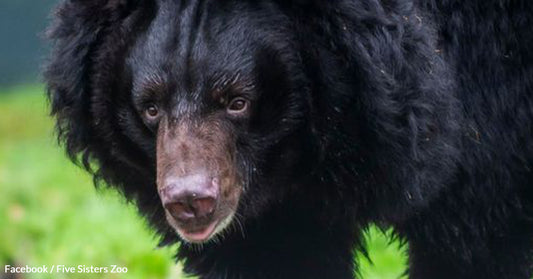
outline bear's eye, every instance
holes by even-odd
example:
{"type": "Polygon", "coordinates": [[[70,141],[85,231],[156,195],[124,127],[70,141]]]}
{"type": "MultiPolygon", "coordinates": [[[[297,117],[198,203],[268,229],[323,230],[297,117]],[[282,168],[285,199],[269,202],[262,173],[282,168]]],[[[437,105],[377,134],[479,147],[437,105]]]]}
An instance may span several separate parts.
{"type": "Polygon", "coordinates": [[[228,104],[227,109],[228,113],[233,114],[241,114],[247,111],[249,106],[249,102],[247,99],[240,97],[236,97],[238,98],[235,98],[228,104]]]}
{"type": "Polygon", "coordinates": [[[150,104],[144,108],[144,115],[146,119],[152,121],[157,119],[159,115],[159,108],[154,104],[150,104]]]}

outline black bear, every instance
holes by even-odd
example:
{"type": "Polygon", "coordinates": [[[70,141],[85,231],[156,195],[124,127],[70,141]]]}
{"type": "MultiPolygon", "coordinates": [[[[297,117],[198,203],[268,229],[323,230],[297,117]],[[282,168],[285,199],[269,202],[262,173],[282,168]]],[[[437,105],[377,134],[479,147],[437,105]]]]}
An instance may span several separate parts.
{"type": "Polygon", "coordinates": [[[177,258],[183,261],[186,273],[205,278],[353,278],[357,269],[353,259],[354,248],[364,249],[360,233],[371,224],[394,228],[396,235],[409,243],[409,278],[532,278],[533,258],[533,1],[525,0],[186,0],[65,0],[56,10],[56,20],[48,33],[55,46],[45,76],[59,135],[72,159],[94,174],[96,181],[113,186],[134,202],[162,237],[162,244],[181,242],[177,258]]]}

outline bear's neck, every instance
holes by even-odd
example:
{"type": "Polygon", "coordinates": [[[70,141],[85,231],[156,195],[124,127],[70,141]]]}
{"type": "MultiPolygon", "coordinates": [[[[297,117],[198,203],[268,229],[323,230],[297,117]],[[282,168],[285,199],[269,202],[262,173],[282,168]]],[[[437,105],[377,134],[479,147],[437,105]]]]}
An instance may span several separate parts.
{"type": "Polygon", "coordinates": [[[338,259],[353,259],[353,250],[358,244],[351,241],[359,239],[356,226],[348,220],[325,221],[324,215],[315,208],[297,208],[293,205],[285,205],[269,213],[259,220],[250,221],[244,224],[245,231],[236,231],[227,235],[220,243],[213,243],[199,247],[183,244],[180,249],[178,258],[183,260],[185,272],[199,277],[203,279],[226,278],[252,278],[256,279],[281,278],[353,278],[354,270],[354,261],[339,261],[338,259]]]}

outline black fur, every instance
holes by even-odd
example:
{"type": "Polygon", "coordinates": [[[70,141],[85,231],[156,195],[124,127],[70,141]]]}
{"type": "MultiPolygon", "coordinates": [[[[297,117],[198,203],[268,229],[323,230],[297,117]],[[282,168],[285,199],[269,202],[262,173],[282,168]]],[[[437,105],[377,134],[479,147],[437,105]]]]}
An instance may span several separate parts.
{"type": "Polygon", "coordinates": [[[340,0],[284,1],[212,0],[67,0],[57,9],[57,20],[49,32],[56,46],[45,75],[59,134],[71,157],[93,173],[96,179],[118,188],[128,198],[136,202],[140,211],[163,237],[163,244],[180,241],[166,223],[155,185],[155,141],[153,132],[142,123],[136,108],[137,86],[153,75],[163,76],[169,88],[164,102],[171,111],[187,103],[187,109],[204,116],[214,109],[202,87],[217,75],[238,74],[250,78],[256,103],[253,117],[246,123],[231,123],[236,136],[239,170],[247,183],[237,211],[238,219],[219,241],[200,246],[182,244],[177,258],[184,261],[186,272],[206,278],[350,278],[354,276],[353,247],[364,249],[359,234],[371,221],[383,227],[393,226],[400,237],[409,241],[409,278],[530,278],[533,274],[533,171],[533,2],[526,0],[340,0]]]}

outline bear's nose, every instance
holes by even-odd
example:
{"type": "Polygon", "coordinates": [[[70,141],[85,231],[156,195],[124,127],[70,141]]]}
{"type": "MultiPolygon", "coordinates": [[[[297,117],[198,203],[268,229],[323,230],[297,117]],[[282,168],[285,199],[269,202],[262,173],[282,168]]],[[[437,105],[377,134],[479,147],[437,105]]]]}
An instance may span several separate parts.
{"type": "Polygon", "coordinates": [[[215,210],[218,194],[218,185],[217,180],[204,175],[192,175],[190,176],[168,179],[164,186],[160,191],[161,198],[164,207],[176,220],[184,223],[196,219],[209,217],[215,210]]]}
{"type": "Polygon", "coordinates": [[[202,218],[206,217],[210,215],[214,212],[216,201],[214,197],[198,197],[198,195],[193,193],[175,197],[173,200],[165,204],[164,206],[173,217],[177,220],[182,222],[186,222],[196,218],[202,218]]]}

